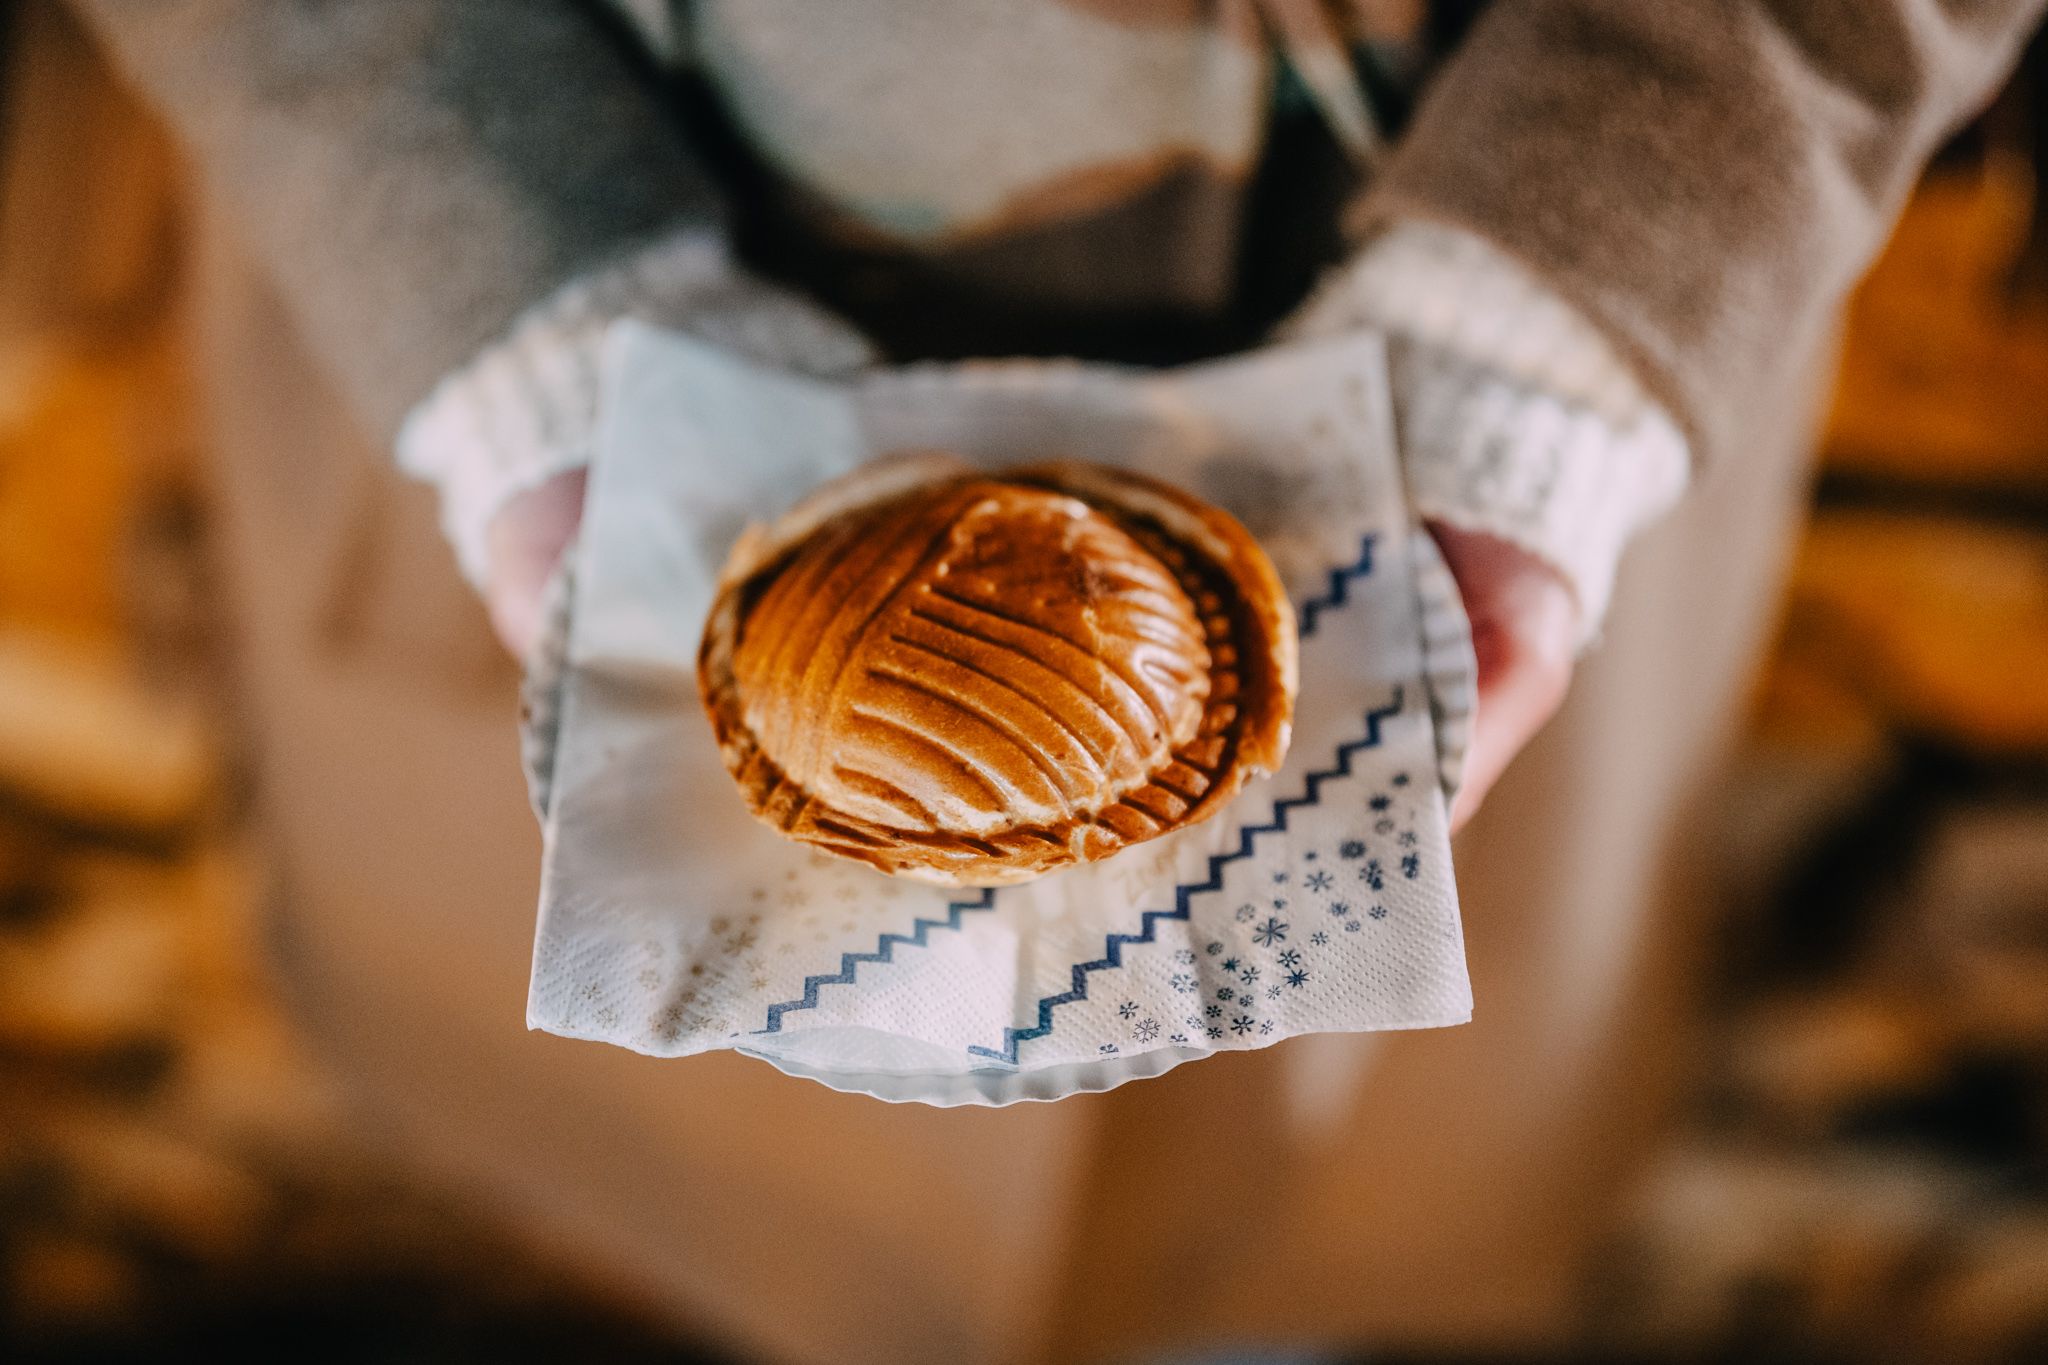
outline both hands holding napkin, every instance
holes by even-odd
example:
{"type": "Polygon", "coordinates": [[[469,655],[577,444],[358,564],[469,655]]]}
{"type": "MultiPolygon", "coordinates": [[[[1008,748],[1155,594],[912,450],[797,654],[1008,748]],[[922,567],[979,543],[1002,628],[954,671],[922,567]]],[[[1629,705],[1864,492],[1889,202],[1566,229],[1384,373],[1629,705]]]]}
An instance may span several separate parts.
{"type": "MultiPolygon", "coordinates": [[[[1577,654],[1594,639],[1626,538],[1674,503],[1686,484],[1684,440],[1590,327],[1484,244],[1446,229],[1404,225],[1327,284],[1284,332],[1307,338],[1363,328],[1388,336],[1393,394],[1411,497],[1456,580],[1478,659],[1478,704],[1452,827],[1468,820],[1502,771],[1564,700],[1577,654]],[[1445,309],[1445,299],[1462,301],[1463,315],[1445,309]]],[[[510,470],[448,523],[474,527],[483,592],[499,635],[517,658],[529,655],[543,626],[543,593],[581,519],[587,483],[586,459],[596,420],[594,388],[550,458],[532,461],[538,469],[558,468],[529,483],[510,470]]],[[[686,307],[637,309],[697,333],[723,339],[738,331],[733,315],[754,312],[776,323],[748,333],[776,337],[781,362],[810,372],[843,373],[873,357],[866,344],[813,306],[727,268],[736,284],[718,294],[721,312],[710,318],[686,307]]],[[[585,327],[561,344],[596,351],[602,329],[585,327]]],[[[476,367],[485,372],[510,358],[486,356],[476,367]]],[[[428,439],[432,428],[420,422],[414,440],[428,439]]]]}

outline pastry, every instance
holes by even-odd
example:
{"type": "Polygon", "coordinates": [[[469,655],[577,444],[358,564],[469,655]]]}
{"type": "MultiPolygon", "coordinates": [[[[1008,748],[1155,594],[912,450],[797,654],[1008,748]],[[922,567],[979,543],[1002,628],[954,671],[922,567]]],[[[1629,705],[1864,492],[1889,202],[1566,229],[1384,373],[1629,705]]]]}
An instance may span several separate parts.
{"type": "Polygon", "coordinates": [[[1001,885],[1104,856],[1213,815],[1249,778],[1278,768],[1287,746],[1297,670],[1294,617],[1270,562],[1245,530],[1226,514],[1158,481],[1089,464],[1062,461],[986,475],[949,456],[919,456],[878,463],[829,485],[774,524],[743,535],[722,575],[699,655],[699,684],[724,760],[752,811],[787,836],[893,874],[946,885],[1001,885]]]}

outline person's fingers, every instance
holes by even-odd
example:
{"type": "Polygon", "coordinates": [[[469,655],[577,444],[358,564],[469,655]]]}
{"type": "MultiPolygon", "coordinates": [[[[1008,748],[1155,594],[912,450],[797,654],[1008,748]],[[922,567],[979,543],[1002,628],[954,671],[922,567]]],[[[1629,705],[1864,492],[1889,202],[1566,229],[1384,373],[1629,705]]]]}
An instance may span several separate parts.
{"type": "Polygon", "coordinates": [[[514,657],[524,660],[540,630],[543,593],[549,579],[580,523],[586,483],[586,471],[578,469],[565,472],[509,500],[487,527],[488,582],[484,596],[494,628],[514,657]]]}
{"type": "Polygon", "coordinates": [[[1571,671],[1569,656],[1560,657],[1541,642],[1519,639],[1497,643],[1491,651],[1492,664],[1482,666],[1476,708],[1464,774],[1451,814],[1452,830],[1457,831],[1476,811],[1509,764],[1559,708],[1569,686],[1571,671]]]}
{"type": "Polygon", "coordinates": [[[1571,678],[1577,625],[1575,601],[1561,577],[1542,561],[1499,538],[1432,523],[1430,527],[1457,582],[1471,624],[1478,669],[1478,696],[1463,778],[1451,815],[1454,832],[1471,817],[1506,767],[1562,703],[1571,678]]]}

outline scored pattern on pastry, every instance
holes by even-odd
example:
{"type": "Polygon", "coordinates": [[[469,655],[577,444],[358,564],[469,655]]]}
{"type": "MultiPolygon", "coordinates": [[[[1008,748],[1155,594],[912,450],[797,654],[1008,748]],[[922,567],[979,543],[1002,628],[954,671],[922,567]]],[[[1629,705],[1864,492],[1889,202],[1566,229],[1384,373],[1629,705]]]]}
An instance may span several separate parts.
{"type": "Polygon", "coordinates": [[[743,627],[735,665],[748,727],[787,778],[840,812],[908,831],[982,834],[1085,816],[1147,781],[1196,730],[1209,686],[1207,644],[1193,604],[1167,568],[1088,504],[1046,490],[970,484],[939,500],[908,500],[826,530],[806,545],[757,602],[743,627]]]}
{"type": "Polygon", "coordinates": [[[1230,573],[1146,516],[1072,495],[1050,480],[956,479],[825,521],[772,564],[722,592],[707,630],[699,677],[726,762],[756,814],[792,837],[891,872],[951,884],[1000,884],[1108,854],[1199,818],[1250,775],[1238,761],[1248,682],[1240,655],[1249,640],[1264,665],[1251,680],[1262,766],[1277,761],[1291,690],[1291,621],[1282,668],[1270,623],[1247,603],[1230,573]]]}

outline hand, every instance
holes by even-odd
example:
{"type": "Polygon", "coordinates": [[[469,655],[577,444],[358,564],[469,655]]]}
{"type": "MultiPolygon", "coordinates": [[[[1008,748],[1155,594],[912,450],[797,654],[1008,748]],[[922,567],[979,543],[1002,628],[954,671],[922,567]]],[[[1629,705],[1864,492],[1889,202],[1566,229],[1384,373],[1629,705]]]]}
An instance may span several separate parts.
{"type": "Polygon", "coordinates": [[[1576,603],[1564,579],[1544,562],[1504,540],[1432,521],[1428,524],[1457,583],[1471,627],[1478,668],[1478,699],[1462,783],[1450,815],[1454,833],[1471,817],[1508,764],[1559,708],[1571,680],[1578,627],[1576,603]]]}
{"type": "Polygon", "coordinates": [[[549,579],[580,524],[587,478],[583,468],[561,473],[508,501],[496,514],[486,531],[488,563],[485,599],[493,627],[516,659],[526,659],[541,629],[542,597],[549,579]]]}

